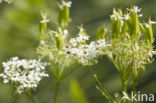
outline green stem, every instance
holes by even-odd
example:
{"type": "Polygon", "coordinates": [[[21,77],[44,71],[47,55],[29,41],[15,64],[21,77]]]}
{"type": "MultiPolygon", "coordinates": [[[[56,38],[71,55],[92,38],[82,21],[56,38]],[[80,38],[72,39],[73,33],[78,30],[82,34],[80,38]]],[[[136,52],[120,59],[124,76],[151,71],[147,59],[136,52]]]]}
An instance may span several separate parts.
{"type": "Polygon", "coordinates": [[[36,103],[30,91],[27,91],[27,93],[30,98],[32,102],[32,103],[36,103]]]}
{"type": "Polygon", "coordinates": [[[58,81],[56,81],[56,85],[54,98],[54,103],[57,103],[58,91],[60,84],[60,82],[58,81]]]}
{"type": "MultiPolygon", "coordinates": [[[[134,95],[137,94],[136,88],[136,84],[137,80],[134,78],[133,77],[132,83],[132,87],[134,95]]],[[[136,101],[134,101],[134,103],[139,103],[136,101]]]]}
{"type": "Polygon", "coordinates": [[[135,95],[136,93],[136,84],[134,84],[136,83],[132,84],[133,88],[133,91],[135,95]]]}
{"type": "Polygon", "coordinates": [[[90,66],[89,65],[90,72],[91,70],[92,75],[100,87],[106,95],[107,97],[106,98],[112,103],[116,103],[112,97],[104,87],[100,81],[99,80],[97,76],[94,72],[90,66]]]}
{"type": "Polygon", "coordinates": [[[127,93],[127,85],[126,81],[122,81],[122,85],[123,91],[127,93]]]}
{"type": "Polygon", "coordinates": [[[127,93],[127,78],[125,78],[125,74],[126,76],[125,72],[120,71],[122,72],[120,72],[120,77],[122,85],[122,90],[127,93]]]}

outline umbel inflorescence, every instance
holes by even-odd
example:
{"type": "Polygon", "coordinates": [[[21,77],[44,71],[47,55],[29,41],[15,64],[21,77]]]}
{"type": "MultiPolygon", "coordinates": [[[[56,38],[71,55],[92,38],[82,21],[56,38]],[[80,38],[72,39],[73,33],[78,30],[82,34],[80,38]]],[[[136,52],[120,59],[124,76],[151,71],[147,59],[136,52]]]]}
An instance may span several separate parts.
{"type": "Polygon", "coordinates": [[[0,76],[4,79],[4,83],[9,83],[9,82],[14,84],[17,88],[17,92],[21,94],[24,90],[28,89],[32,89],[36,88],[38,84],[41,80],[43,77],[47,77],[50,76],[46,73],[45,68],[48,64],[49,63],[43,63],[39,61],[41,60],[31,60],[23,59],[21,60],[17,58],[19,57],[14,57],[9,60],[9,61],[1,63],[3,64],[4,72],[0,74],[0,76]]]}
{"type": "Polygon", "coordinates": [[[64,55],[68,58],[70,57],[75,59],[77,61],[81,63],[81,64],[88,65],[92,65],[93,63],[97,63],[97,60],[98,56],[103,55],[104,53],[104,49],[109,46],[111,45],[107,44],[106,45],[105,39],[101,39],[93,41],[91,41],[88,45],[86,41],[88,41],[90,36],[84,35],[84,31],[80,31],[80,33],[76,36],[78,37],[72,38],[69,40],[70,44],[71,45],[64,46],[62,50],[63,51],[59,51],[59,54],[63,54],[64,55]]]}

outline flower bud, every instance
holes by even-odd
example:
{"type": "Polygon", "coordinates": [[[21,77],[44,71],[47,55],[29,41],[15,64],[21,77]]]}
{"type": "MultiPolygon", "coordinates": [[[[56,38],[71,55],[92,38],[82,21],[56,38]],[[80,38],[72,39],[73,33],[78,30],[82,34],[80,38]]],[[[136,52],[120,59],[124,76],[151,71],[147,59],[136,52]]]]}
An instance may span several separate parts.
{"type": "Polygon", "coordinates": [[[59,4],[59,13],[58,22],[61,27],[61,28],[66,29],[67,29],[69,21],[70,21],[70,16],[69,18],[70,12],[69,8],[71,7],[71,2],[70,1],[68,2],[62,1],[62,4],[59,4]]]}
{"type": "Polygon", "coordinates": [[[146,31],[143,25],[140,23],[140,28],[143,35],[147,43],[149,44],[149,41],[147,36],[146,31]]]}
{"type": "Polygon", "coordinates": [[[43,40],[44,40],[47,32],[47,22],[49,22],[49,20],[47,18],[47,14],[45,13],[41,13],[42,19],[40,22],[40,39],[43,40]]]}
{"type": "Polygon", "coordinates": [[[121,30],[121,26],[122,22],[121,18],[122,14],[121,10],[118,10],[118,13],[114,8],[113,15],[111,17],[111,22],[112,36],[113,40],[114,38],[118,38],[121,30]]]}
{"type": "Polygon", "coordinates": [[[62,28],[59,28],[57,33],[56,36],[56,41],[57,49],[60,50],[62,49],[63,45],[63,33],[61,29],[62,28]]]}
{"type": "Polygon", "coordinates": [[[128,29],[128,23],[127,25],[129,18],[129,14],[125,14],[123,18],[122,17],[123,21],[123,24],[121,30],[121,34],[126,34],[126,33],[128,29]]]}
{"type": "Polygon", "coordinates": [[[104,39],[106,34],[106,28],[105,30],[104,26],[100,26],[97,31],[97,39],[99,40],[100,39],[104,39]]]}
{"type": "Polygon", "coordinates": [[[58,50],[61,50],[63,46],[63,40],[61,36],[62,35],[58,35],[56,38],[56,41],[58,50]]]}
{"type": "Polygon", "coordinates": [[[128,22],[128,29],[129,35],[130,35],[132,39],[135,39],[133,40],[137,42],[139,38],[139,21],[138,17],[137,10],[132,10],[135,8],[131,9],[130,14],[130,16],[128,22]]]}
{"type": "Polygon", "coordinates": [[[146,29],[145,27],[147,37],[150,43],[152,44],[154,40],[153,39],[153,35],[152,24],[149,22],[151,21],[150,19],[148,24],[144,24],[146,25],[146,29]]]}
{"type": "Polygon", "coordinates": [[[150,23],[151,22],[151,20],[149,20],[149,23],[144,23],[144,26],[142,24],[140,24],[141,32],[142,32],[142,34],[144,35],[144,37],[147,43],[149,44],[152,44],[154,40],[153,40],[153,31],[152,31],[152,24],[150,23]],[[145,27],[144,26],[145,26],[145,27]]]}
{"type": "Polygon", "coordinates": [[[82,35],[87,36],[87,32],[86,34],[85,30],[82,25],[79,27],[78,26],[79,30],[79,34],[82,35]]]}

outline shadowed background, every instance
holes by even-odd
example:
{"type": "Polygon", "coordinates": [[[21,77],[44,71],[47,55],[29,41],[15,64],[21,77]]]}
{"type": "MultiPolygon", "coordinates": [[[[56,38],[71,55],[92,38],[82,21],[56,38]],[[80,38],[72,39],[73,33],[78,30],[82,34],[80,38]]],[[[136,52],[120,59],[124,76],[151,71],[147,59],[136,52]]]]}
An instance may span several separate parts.
{"type": "MultiPolygon", "coordinates": [[[[52,30],[56,28],[57,16],[58,9],[57,8],[57,3],[60,0],[13,0],[13,4],[8,4],[4,2],[0,5],[0,63],[7,60],[11,57],[15,56],[19,56],[21,58],[37,58],[36,52],[36,48],[39,44],[39,30],[40,12],[47,12],[50,22],[47,27],[52,30]]],[[[107,29],[111,28],[109,24],[110,20],[110,16],[112,13],[113,8],[118,8],[125,9],[130,7],[136,5],[142,8],[143,18],[140,19],[147,21],[150,16],[156,22],[156,0],[72,0],[71,15],[72,21],[69,27],[69,31],[72,36],[77,35],[75,34],[79,32],[77,26],[83,25],[87,32],[91,37],[91,38],[95,38],[97,29],[100,25],[105,24],[107,29]]],[[[80,66],[79,68],[76,68],[76,70],[62,82],[59,92],[58,103],[74,103],[71,98],[70,91],[70,85],[69,87],[70,82],[73,78],[77,79],[89,102],[90,103],[105,103],[105,98],[101,94],[95,87],[96,83],[89,71],[87,67],[80,66]]],[[[94,65],[95,71],[104,85],[112,94],[120,92],[121,86],[119,75],[113,64],[109,61],[107,57],[104,56],[99,58],[98,64],[94,65]]],[[[55,83],[53,75],[49,67],[48,71],[51,77],[43,79],[36,90],[37,91],[33,91],[33,95],[38,103],[52,103],[54,95],[55,83]]],[[[153,64],[147,65],[147,67],[137,86],[137,90],[141,91],[141,93],[152,93],[156,94],[156,64],[154,60],[153,64]]],[[[14,99],[15,95],[14,91],[11,85],[2,83],[4,82],[0,78],[0,103],[26,103],[30,102],[29,98],[24,94],[18,96],[14,99]]],[[[156,24],[153,27],[154,35],[156,32],[156,24]]],[[[2,65],[0,65],[0,71],[3,71],[2,65]]]]}

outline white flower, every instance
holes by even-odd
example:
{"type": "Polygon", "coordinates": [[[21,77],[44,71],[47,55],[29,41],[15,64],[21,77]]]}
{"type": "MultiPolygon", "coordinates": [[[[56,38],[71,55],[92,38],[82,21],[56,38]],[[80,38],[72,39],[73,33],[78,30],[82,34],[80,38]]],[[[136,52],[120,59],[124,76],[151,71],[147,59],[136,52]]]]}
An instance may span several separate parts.
{"type": "Polygon", "coordinates": [[[63,31],[64,35],[68,35],[68,30],[64,29],[66,30],[63,31]]]}
{"type": "Polygon", "coordinates": [[[42,40],[41,39],[40,44],[44,45],[46,43],[44,42],[46,41],[42,40]]]}
{"type": "Polygon", "coordinates": [[[156,24],[156,22],[154,21],[150,21],[150,24],[156,24]]]}
{"type": "Polygon", "coordinates": [[[142,17],[143,15],[144,14],[139,14],[138,17],[142,17]]]}
{"type": "Polygon", "coordinates": [[[85,41],[89,40],[89,36],[81,35],[83,34],[77,34],[79,35],[75,38],[70,39],[69,43],[70,42],[73,46],[76,46],[77,44],[87,42],[85,41]]]}
{"type": "Polygon", "coordinates": [[[123,17],[121,18],[124,20],[128,20],[129,18],[129,14],[128,14],[123,17]]]}
{"type": "Polygon", "coordinates": [[[149,24],[147,23],[145,23],[145,27],[148,28],[149,26],[149,24]]]}
{"type": "Polygon", "coordinates": [[[40,23],[47,23],[51,20],[47,19],[43,19],[45,20],[41,20],[40,23]]]}
{"type": "Polygon", "coordinates": [[[0,78],[1,76],[4,80],[4,83],[15,82],[13,83],[17,84],[17,91],[18,93],[22,93],[26,88],[32,89],[37,87],[37,85],[43,77],[48,77],[48,75],[45,71],[45,67],[49,64],[47,63],[43,63],[39,61],[41,60],[27,60],[25,59],[19,60],[18,57],[14,57],[9,60],[10,61],[4,62],[2,63],[4,70],[4,72],[0,74],[0,78]]]}
{"type": "Polygon", "coordinates": [[[71,7],[72,2],[70,1],[67,2],[63,1],[62,2],[62,3],[64,6],[71,7]]]}
{"type": "Polygon", "coordinates": [[[63,51],[59,51],[59,54],[66,55],[68,57],[72,56],[70,57],[74,58],[81,63],[85,65],[96,63],[97,63],[97,60],[96,59],[98,56],[103,54],[103,48],[107,47],[105,46],[110,46],[108,45],[106,45],[105,40],[106,39],[102,39],[95,41],[90,42],[90,44],[87,44],[86,41],[89,40],[89,36],[85,36],[81,34],[78,34],[78,36],[74,38],[70,39],[71,46],[67,46],[63,47],[63,51]]]}
{"type": "Polygon", "coordinates": [[[136,13],[140,12],[141,10],[142,9],[137,7],[139,6],[134,6],[131,10],[136,13]]]}
{"type": "Polygon", "coordinates": [[[41,23],[48,23],[50,21],[47,17],[47,14],[45,13],[41,13],[43,21],[42,19],[40,22],[41,23]]]}

